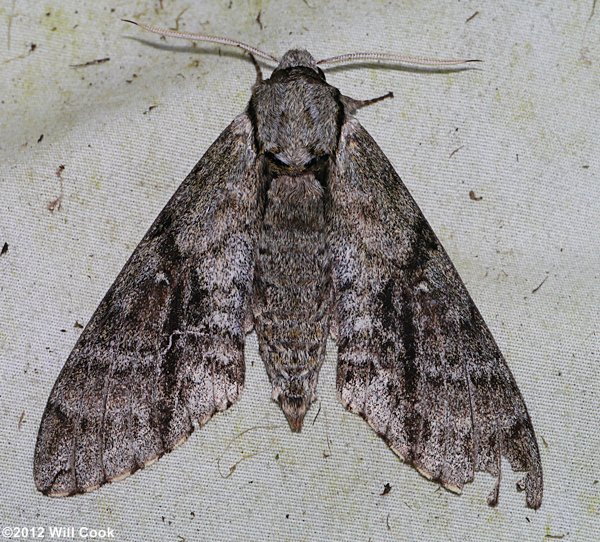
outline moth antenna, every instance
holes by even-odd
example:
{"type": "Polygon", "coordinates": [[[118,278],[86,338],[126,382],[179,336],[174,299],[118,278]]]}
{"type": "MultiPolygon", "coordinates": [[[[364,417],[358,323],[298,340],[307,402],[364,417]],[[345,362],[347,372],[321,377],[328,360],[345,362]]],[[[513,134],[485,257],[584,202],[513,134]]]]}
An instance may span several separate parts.
{"type": "Polygon", "coordinates": [[[130,23],[140,27],[147,31],[165,36],[195,41],[201,41],[237,47],[253,55],[275,63],[279,63],[279,59],[271,54],[262,51],[254,47],[233,39],[222,37],[175,31],[170,29],[162,28],[126,19],[121,19],[122,21],[130,23]]]}
{"type": "Polygon", "coordinates": [[[480,60],[474,59],[437,59],[425,57],[411,57],[393,53],[377,52],[354,52],[328,58],[317,61],[318,65],[347,63],[359,61],[370,60],[389,62],[415,67],[429,68],[434,67],[452,67],[474,62],[480,62],[480,60]]]}

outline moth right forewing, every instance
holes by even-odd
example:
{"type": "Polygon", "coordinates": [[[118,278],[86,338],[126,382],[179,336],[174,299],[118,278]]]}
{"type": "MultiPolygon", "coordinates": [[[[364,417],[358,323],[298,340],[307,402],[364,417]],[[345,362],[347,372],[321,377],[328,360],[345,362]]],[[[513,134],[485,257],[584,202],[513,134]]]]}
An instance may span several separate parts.
{"type": "Polygon", "coordinates": [[[252,139],[252,127],[247,115],[241,115],[219,136],[167,204],[132,255],[85,328],[59,376],[51,394],[40,426],[34,461],[34,477],[39,491],[56,496],[90,491],[108,481],[120,479],[151,462],[183,442],[192,431],[194,422],[204,424],[215,412],[224,410],[239,398],[244,379],[244,327],[252,281],[260,182],[252,139]]]}
{"type": "Polygon", "coordinates": [[[529,507],[539,507],[542,495],[542,477],[539,453],[530,419],[513,377],[491,335],[451,262],[423,215],[381,150],[356,119],[348,116],[342,128],[339,146],[330,180],[329,237],[332,255],[335,304],[334,315],[338,329],[338,391],[342,402],[350,410],[363,416],[392,449],[429,479],[435,479],[452,491],[460,491],[479,469],[499,477],[501,456],[508,458],[513,469],[528,472],[524,482],[529,507]]]}

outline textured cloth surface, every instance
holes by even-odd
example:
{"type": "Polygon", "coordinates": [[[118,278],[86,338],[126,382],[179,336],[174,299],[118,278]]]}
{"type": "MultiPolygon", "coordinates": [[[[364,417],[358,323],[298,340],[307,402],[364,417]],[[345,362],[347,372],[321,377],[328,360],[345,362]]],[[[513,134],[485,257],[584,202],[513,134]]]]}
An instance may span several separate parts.
{"type": "Polygon", "coordinates": [[[597,540],[600,522],[600,373],[598,341],[600,294],[600,9],[593,13],[593,0],[546,2],[385,2],[224,0],[217,2],[40,2],[4,0],[0,6],[0,353],[1,527],[40,528],[48,540],[53,526],[94,529],[112,529],[115,540],[543,540],[549,536],[572,540],[597,540]],[[445,246],[506,357],[528,405],[540,446],[545,478],[545,498],[539,511],[528,510],[514,486],[518,476],[504,463],[499,506],[490,509],[484,501],[494,481],[483,473],[458,496],[437,487],[399,460],[360,418],[344,411],[335,396],[335,354],[333,345],[320,377],[319,402],[312,406],[302,433],[292,435],[278,406],[270,401],[270,387],[252,335],[247,344],[247,383],[241,402],[192,435],[186,444],[148,469],[87,495],[54,500],[36,493],[32,477],[32,457],[39,422],[51,387],[84,325],[157,213],[216,136],[246,104],[255,75],[251,63],[235,49],[161,39],[119,21],[121,17],[192,31],[235,37],[279,56],[290,47],[306,47],[318,58],[359,50],[390,51],[424,56],[482,58],[482,70],[448,74],[366,65],[329,69],[327,80],[354,98],[371,98],[392,90],[396,97],[361,111],[359,117],[390,159],[445,246]]]}

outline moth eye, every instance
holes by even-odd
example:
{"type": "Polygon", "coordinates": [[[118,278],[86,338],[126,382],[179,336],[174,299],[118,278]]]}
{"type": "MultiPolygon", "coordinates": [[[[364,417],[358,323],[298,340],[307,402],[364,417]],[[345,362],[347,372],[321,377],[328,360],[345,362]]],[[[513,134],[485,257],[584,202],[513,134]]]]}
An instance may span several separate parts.
{"type": "Polygon", "coordinates": [[[329,159],[329,155],[327,154],[321,154],[323,155],[314,156],[307,162],[304,165],[305,168],[308,169],[319,167],[325,164],[329,159]]]}
{"type": "Polygon", "coordinates": [[[287,167],[288,165],[277,157],[273,152],[269,151],[265,151],[264,156],[273,164],[279,167],[287,167]]]}

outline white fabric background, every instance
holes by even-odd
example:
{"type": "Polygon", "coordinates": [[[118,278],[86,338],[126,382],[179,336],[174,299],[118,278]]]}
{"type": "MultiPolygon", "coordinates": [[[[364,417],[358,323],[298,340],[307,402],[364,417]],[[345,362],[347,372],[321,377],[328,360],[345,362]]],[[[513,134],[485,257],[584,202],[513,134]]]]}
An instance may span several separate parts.
{"type": "Polygon", "coordinates": [[[217,2],[155,1],[40,2],[2,0],[0,6],[0,244],[10,247],[0,258],[0,514],[2,526],[113,528],[117,540],[543,540],[549,535],[571,540],[597,540],[600,526],[599,321],[600,9],[590,18],[593,0],[522,2],[461,1],[387,2],[221,0],[217,2]],[[279,55],[292,46],[306,47],[318,58],[361,49],[445,57],[484,58],[483,70],[449,74],[422,74],[391,67],[357,66],[330,70],[328,80],[353,98],[370,98],[392,90],[396,97],[361,112],[359,117],[393,163],[447,249],[501,347],[525,397],[539,439],[545,477],[544,505],[537,512],[527,509],[513,486],[518,477],[505,466],[499,506],[492,509],[484,501],[494,481],[481,473],[459,498],[439,488],[399,461],[360,418],[345,412],[334,396],[335,355],[329,356],[320,378],[321,413],[313,424],[319,404],[313,406],[302,434],[291,434],[278,407],[270,401],[270,388],[252,336],[248,343],[247,385],[241,402],[194,434],[186,444],[145,471],[88,495],[53,500],[37,494],[32,481],[32,455],[39,422],[50,389],[81,330],[73,325],[86,322],[149,225],[181,181],[228,122],[245,107],[255,75],[251,64],[238,51],[159,38],[118,21],[121,16],[172,27],[180,12],[180,29],[232,36],[279,55]],[[50,213],[47,205],[61,193],[56,169],[64,164],[62,207],[50,213]],[[111,61],[78,69],[69,66],[104,57],[111,61]],[[260,10],[263,29],[254,21],[260,10]],[[231,477],[223,477],[241,459],[231,477]],[[393,488],[381,497],[386,482],[393,488]],[[482,201],[469,199],[471,189],[482,201]]]}

